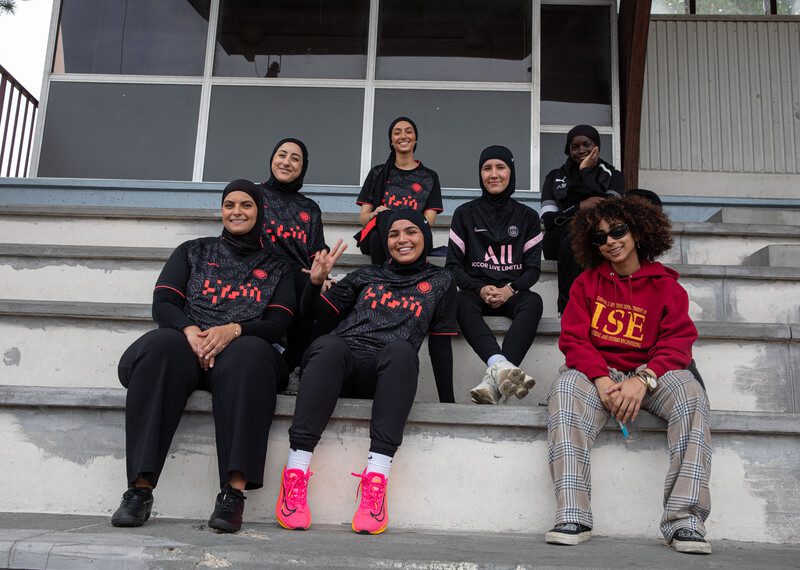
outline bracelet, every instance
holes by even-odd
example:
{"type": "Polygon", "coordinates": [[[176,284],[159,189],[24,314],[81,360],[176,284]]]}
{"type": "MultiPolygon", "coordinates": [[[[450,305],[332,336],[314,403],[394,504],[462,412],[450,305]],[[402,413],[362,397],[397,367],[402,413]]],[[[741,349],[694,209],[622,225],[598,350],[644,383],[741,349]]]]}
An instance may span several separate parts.
{"type": "Polygon", "coordinates": [[[648,383],[646,379],[642,373],[638,372],[635,376],[642,382],[648,392],[650,388],[648,383]]]}
{"type": "Polygon", "coordinates": [[[236,327],[234,332],[234,336],[238,338],[241,334],[241,325],[240,325],[237,323],[230,323],[232,324],[236,327]]]}

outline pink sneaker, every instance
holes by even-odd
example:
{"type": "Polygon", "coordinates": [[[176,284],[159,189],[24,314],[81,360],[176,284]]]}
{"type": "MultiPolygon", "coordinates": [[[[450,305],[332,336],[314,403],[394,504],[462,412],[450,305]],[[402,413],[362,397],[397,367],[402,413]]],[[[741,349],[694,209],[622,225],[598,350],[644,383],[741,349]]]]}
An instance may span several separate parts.
{"type": "Polygon", "coordinates": [[[366,473],[366,468],[362,474],[352,473],[352,475],[361,478],[360,488],[361,494],[361,501],[352,521],[352,528],[356,533],[367,534],[379,534],[385,531],[388,525],[388,511],[386,501],[386,497],[388,481],[384,475],[374,472],[366,473]]]}
{"type": "Polygon", "coordinates": [[[305,473],[299,469],[291,469],[287,470],[284,466],[279,496],[275,508],[275,515],[278,523],[283,527],[290,530],[307,530],[311,524],[311,515],[307,500],[307,489],[309,478],[313,473],[309,472],[305,473]]]}

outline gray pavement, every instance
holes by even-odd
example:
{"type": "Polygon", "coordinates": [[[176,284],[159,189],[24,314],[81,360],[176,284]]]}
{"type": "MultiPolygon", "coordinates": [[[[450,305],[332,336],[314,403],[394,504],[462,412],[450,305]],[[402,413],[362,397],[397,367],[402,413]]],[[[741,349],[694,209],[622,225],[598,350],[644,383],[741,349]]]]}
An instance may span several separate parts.
{"type": "Polygon", "coordinates": [[[665,568],[800,568],[800,548],[796,545],[779,545],[718,540],[713,542],[714,553],[709,556],[681,555],[655,538],[623,540],[616,538],[597,537],[577,547],[559,547],[545,544],[542,536],[521,534],[489,535],[392,529],[377,537],[356,535],[346,526],[316,526],[306,532],[289,532],[273,524],[246,523],[241,531],[233,535],[217,534],[206,528],[205,522],[154,518],[140,529],[116,529],[111,526],[107,517],[33,514],[0,513],[0,568],[286,568],[303,566],[313,568],[413,568],[417,569],[528,568],[609,568],[632,567],[665,568]]]}

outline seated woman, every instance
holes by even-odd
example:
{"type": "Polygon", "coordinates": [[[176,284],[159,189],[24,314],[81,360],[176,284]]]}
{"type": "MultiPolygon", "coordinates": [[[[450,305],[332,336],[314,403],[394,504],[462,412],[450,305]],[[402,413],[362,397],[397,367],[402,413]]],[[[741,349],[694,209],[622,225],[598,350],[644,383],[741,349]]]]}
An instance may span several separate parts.
{"type": "Polygon", "coordinates": [[[388,230],[387,221],[391,210],[409,208],[423,213],[429,224],[433,224],[438,213],[442,212],[442,198],[438,175],[413,157],[417,147],[418,133],[416,124],[408,117],[397,117],[390,125],[388,134],[389,138],[390,154],[386,162],[372,168],[366,178],[356,203],[361,207],[359,222],[363,227],[354,237],[362,253],[369,255],[373,264],[380,265],[390,257],[385,243],[378,232],[373,231],[377,226],[382,228],[384,237],[388,230]]]}
{"type": "Polygon", "coordinates": [[[357,533],[379,534],[388,527],[386,496],[389,471],[395,453],[402,441],[405,424],[416,394],[419,369],[418,351],[425,335],[455,335],[457,331],[454,296],[455,288],[450,271],[428,264],[426,257],[432,246],[432,235],[426,219],[420,213],[407,209],[392,212],[389,222],[388,248],[392,259],[380,266],[364,266],[352,272],[321,296],[319,287],[346,246],[338,242],[330,254],[324,252],[315,257],[310,276],[310,284],[303,299],[303,310],[326,310],[337,314],[349,312],[332,334],[322,336],[313,341],[304,357],[304,373],[289,434],[290,450],[281,479],[281,487],[275,511],[278,522],[286,529],[308,529],[311,523],[311,514],[307,502],[307,486],[312,455],[340,397],[373,398],[370,432],[371,441],[366,467],[362,473],[352,473],[360,478],[361,502],[352,520],[352,528],[357,533]]]}
{"type": "Polygon", "coordinates": [[[458,322],[466,340],[488,367],[482,382],[470,391],[473,402],[480,404],[497,404],[502,393],[506,401],[512,395],[522,399],[534,384],[534,379],[518,368],[534,340],[543,310],[542,297],[528,289],[538,280],[540,273],[542,236],[539,217],[535,211],[511,198],[515,190],[515,173],[513,155],[505,146],[490,146],[481,153],[479,164],[481,197],[459,206],[454,213],[451,226],[446,266],[453,274],[458,288],[458,322]],[[512,319],[501,350],[493,333],[483,318],[488,315],[502,315],[512,319]]]}
{"type": "Polygon", "coordinates": [[[686,369],[692,358],[692,347],[698,333],[688,313],[688,295],[678,282],[677,272],[651,260],[669,250],[672,243],[669,218],[657,207],[638,197],[610,198],[577,215],[573,223],[573,250],[579,263],[588,268],[576,279],[561,324],[560,349],[565,355],[567,368],[552,386],[549,397],[549,463],[557,500],[556,525],[545,537],[548,543],[573,545],[591,539],[592,518],[589,454],[597,435],[612,415],[620,422],[634,420],[642,408],[668,421],[669,469],[665,483],[664,510],[660,528],[664,536],[679,552],[710,553],[711,548],[704,538],[704,523],[710,512],[709,480],[711,461],[708,400],[702,387],[686,369]]]}
{"type": "Polygon", "coordinates": [[[560,168],[552,170],[547,176],[542,189],[540,214],[545,228],[543,247],[544,259],[557,261],[559,297],[556,305],[559,315],[563,314],[569,297],[571,286],[582,269],[576,262],[571,249],[570,221],[577,212],[596,205],[605,198],[620,196],[624,190],[624,176],[609,163],[599,158],[601,141],[598,131],[589,125],[576,125],[567,135],[564,152],[568,158],[560,168]]]}
{"type": "MultiPolygon", "coordinates": [[[[294,138],[284,138],[275,145],[270,158],[270,177],[260,185],[264,215],[262,227],[262,237],[266,243],[273,245],[290,263],[294,276],[296,300],[298,305],[308,279],[307,274],[315,254],[326,248],[320,209],[315,201],[300,193],[309,164],[308,151],[303,142],[294,138]]],[[[314,320],[295,318],[292,323],[287,334],[287,347],[283,355],[291,371],[294,371],[291,391],[296,391],[297,368],[310,341],[314,324],[314,320]]]]}
{"type": "Polygon", "coordinates": [[[111,520],[114,526],[140,526],[149,518],[153,502],[152,490],[157,484],[174,434],[191,392],[201,389],[212,393],[218,465],[221,489],[208,525],[222,532],[236,532],[241,526],[245,496],[242,490],[262,487],[268,434],[274,412],[277,392],[286,377],[287,367],[272,344],[284,336],[294,312],[294,285],[285,260],[263,246],[259,236],[262,213],[260,191],[250,180],[236,180],[227,185],[222,196],[222,236],[196,239],[183,243],[170,256],[156,283],[153,299],[153,318],[160,327],[143,335],[126,350],[119,363],[119,381],[128,389],[126,404],[126,459],[128,488],[111,520]]]}

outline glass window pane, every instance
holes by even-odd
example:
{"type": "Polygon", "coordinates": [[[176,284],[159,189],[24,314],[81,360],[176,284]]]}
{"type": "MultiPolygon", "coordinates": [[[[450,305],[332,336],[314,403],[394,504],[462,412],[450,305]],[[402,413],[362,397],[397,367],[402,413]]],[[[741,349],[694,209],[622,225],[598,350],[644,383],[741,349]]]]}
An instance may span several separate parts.
{"type": "Polygon", "coordinates": [[[608,6],[579,6],[543,5],[541,13],[541,120],[543,124],[571,125],[586,122],[596,125],[611,125],[611,57],[610,12],[608,6]]]}
{"type": "Polygon", "coordinates": [[[194,76],[203,74],[207,36],[210,0],[63,0],[62,4],[53,69],[54,73],[78,73],[194,76]]]}
{"type": "Polygon", "coordinates": [[[303,141],[309,150],[309,167],[304,183],[318,184],[355,185],[359,184],[364,94],[362,89],[215,86],[212,91],[206,151],[204,181],[227,181],[242,177],[257,181],[266,179],[269,171],[267,163],[275,143],[282,138],[293,137],[303,141]]]}
{"type": "MultiPolygon", "coordinates": [[[[565,163],[567,157],[564,153],[564,149],[566,141],[566,133],[542,133],[540,137],[540,186],[544,181],[546,176],[550,171],[559,167],[565,163]]],[[[601,142],[601,150],[600,157],[607,162],[613,164],[613,156],[612,135],[601,134],[600,138],[601,142]]],[[[619,169],[621,165],[613,165],[619,169]]]]}
{"type": "Polygon", "coordinates": [[[763,0],[697,0],[696,5],[696,14],[703,14],[747,15],[765,15],[765,9],[763,0]]]}
{"type": "Polygon", "coordinates": [[[777,13],[780,15],[800,15],[800,0],[778,0],[777,5],[777,13]]]}
{"type": "Polygon", "coordinates": [[[458,0],[381,0],[376,77],[380,79],[442,80],[531,82],[531,0],[458,0]]]}
{"type": "Polygon", "coordinates": [[[530,189],[530,94],[518,92],[485,92],[430,90],[399,90],[377,89],[375,96],[375,104],[372,158],[372,165],[385,162],[389,152],[388,126],[395,117],[402,115],[412,118],[419,128],[418,148],[414,156],[438,173],[442,187],[457,188],[479,188],[478,161],[481,151],[489,145],[497,144],[509,147],[515,155],[517,189],[530,189]]]}
{"type": "Polygon", "coordinates": [[[191,180],[192,174],[201,88],[197,86],[177,85],[143,85],[71,83],[51,82],[38,176],[45,177],[108,178],[168,180],[191,180]]]}
{"type": "Polygon", "coordinates": [[[271,0],[221,0],[214,69],[216,76],[254,77],[365,78],[369,8],[369,0],[326,1],[322,0],[295,0],[291,2],[271,0]]]}
{"type": "Polygon", "coordinates": [[[651,10],[651,14],[688,14],[687,5],[687,0],[653,0],[651,10]]]}

